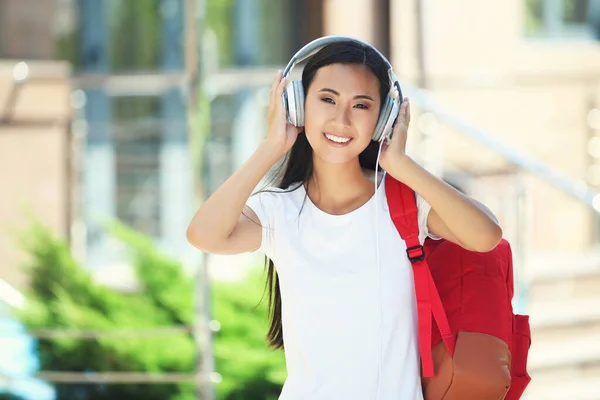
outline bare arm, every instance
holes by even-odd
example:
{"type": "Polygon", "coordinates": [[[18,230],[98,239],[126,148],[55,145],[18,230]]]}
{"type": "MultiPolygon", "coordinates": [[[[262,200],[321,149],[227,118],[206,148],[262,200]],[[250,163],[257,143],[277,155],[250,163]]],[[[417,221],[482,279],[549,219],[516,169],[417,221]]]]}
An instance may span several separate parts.
{"type": "Polygon", "coordinates": [[[237,254],[256,250],[261,246],[262,228],[256,214],[245,204],[256,186],[269,170],[291,147],[295,141],[298,133],[298,128],[286,124],[286,116],[282,104],[282,94],[285,87],[286,81],[281,79],[281,71],[276,77],[271,90],[271,96],[268,119],[269,123],[269,132],[266,138],[248,161],[211,195],[194,215],[187,229],[186,235],[189,242],[194,246],[206,252],[220,254],[237,254]]]}
{"type": "Polygon", "coordinates": [[[431,207],[427,222],[427,226],[430,232],[457,244],[466,249],[479,252],[486,252],[495,248],[502,238],[502,231],[494,216],[485,206],[467,197],[420,166],[406,154],[406,146],[408,127],[410,120],[410,100],[406,97],[401,105],[391,142],[384,146],[379,164],[396,179],[407,185],[422,197],[431,207]]]}
{"type": "Polygon", "coordinates": [[[502,236],[502,231],[491,211],[480,203],[462,194],[424,169],[407,155],[397,159],[397,163],[393,165],[390,174],[403,182],[422,196],[424,200],[432,206],[427,222],[429,231],[472,251],[484,252],[492,250],[499,242],[502,236]]]}
{"type": "Polygon", "coordinates": [[[278,159],[278,153],[269,142],[263,142],[257,150],[245,164],[228,179],[212,194],[195,214],[190,223],[187,230],[187,239],[191,244],[200,249],[211,253],[224,254],[236,254],[255,250],[259,248],[261,243],[261,226],[254,212],[244,205],[256,186],[278,159]]]}

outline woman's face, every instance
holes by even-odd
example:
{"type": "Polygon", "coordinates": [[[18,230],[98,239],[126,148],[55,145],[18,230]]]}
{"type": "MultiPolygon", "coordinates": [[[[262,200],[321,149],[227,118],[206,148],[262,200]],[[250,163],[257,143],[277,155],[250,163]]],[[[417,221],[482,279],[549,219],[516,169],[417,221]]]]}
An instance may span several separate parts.
{"type": "Polygon", "coordinates": [[[356,158],[369,144],[378,119],[380,108],[380,99],[379,82],[375,75],[364,65],[356,64],[332,64],[319,69],[308,89],[305,101],[305,133],[315,155],[327,163],[346,163],[356,158]]]}

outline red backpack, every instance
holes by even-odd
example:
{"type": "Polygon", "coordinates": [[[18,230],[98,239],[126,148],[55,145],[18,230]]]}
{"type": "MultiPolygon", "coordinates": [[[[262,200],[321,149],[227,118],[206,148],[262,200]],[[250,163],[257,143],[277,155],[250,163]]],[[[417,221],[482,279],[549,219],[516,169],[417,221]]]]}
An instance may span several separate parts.
{"type": "Polygon", "coordinates": [[[418,310],[419,345],[422,364],[422,377],[425,400],[469,400],[494,399],[515,400],[520,398],[531,380],[527,372],[527,359],[531,342],[528,315],[514,315],[511,302],[514,293],[512,255],[509,243],[505,239],[492,251],[485,253],[472,252],[445,240],[438,241],[427,239],[422,247],[419,242],[418,213],[414,191],[387,174],[386,179],[387,199],[391,216],[394,224],[407,245],[407,255],[412,263],[418,310]]]}

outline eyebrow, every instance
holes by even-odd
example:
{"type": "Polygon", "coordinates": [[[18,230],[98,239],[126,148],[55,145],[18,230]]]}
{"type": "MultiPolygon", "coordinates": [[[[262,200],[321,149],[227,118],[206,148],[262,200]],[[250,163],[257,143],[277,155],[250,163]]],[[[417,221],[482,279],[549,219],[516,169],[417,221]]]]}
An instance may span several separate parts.
{"type": "MultiPolygon", "coordinates": [[[[328,88],[324,88],[319,91],[320,92],[328,92],[333,94],[337,96],[340,96],[340,93],[332,89],[328,88]]],[[[358,95],[353,98],[354,99],[364,99],[369,100],[374,102],[374,99],[371,97],[367,95],[358,95]]]]}

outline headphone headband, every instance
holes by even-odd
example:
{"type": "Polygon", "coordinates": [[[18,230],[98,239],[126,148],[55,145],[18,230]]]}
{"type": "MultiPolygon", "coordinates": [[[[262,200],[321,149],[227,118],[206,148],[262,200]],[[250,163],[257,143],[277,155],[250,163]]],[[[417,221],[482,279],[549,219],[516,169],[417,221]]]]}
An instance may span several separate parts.
{"type": "Polygon", "coordinates": [[[350,41],[364,45],[376,52],[385,63],[388,69],[388,74],[393,81],[397,79],[393,73],[391,64],[383,54],[376,48],[370,44],[354,37],[335,35],[330,36],[320,37],[307,44],[299,50],[296,53],[289,62],[283,72],[283,77],[286,77],[291,71],[296,64],[301,62],[314,54],[324,47],[330,44],[350,41]]]}

